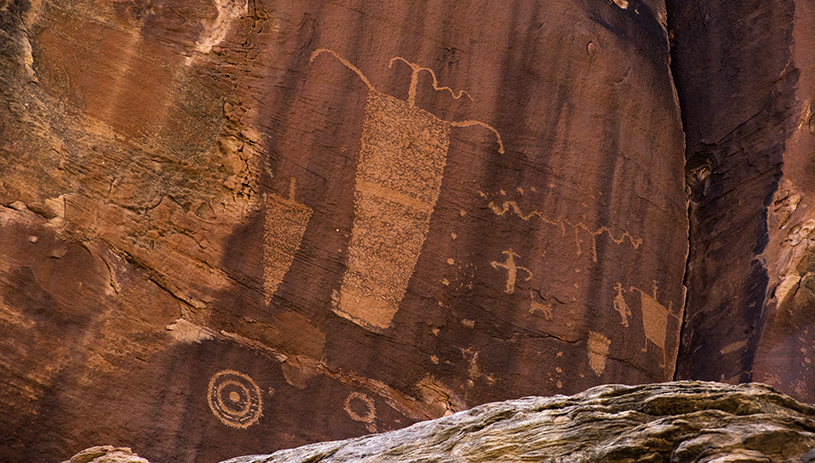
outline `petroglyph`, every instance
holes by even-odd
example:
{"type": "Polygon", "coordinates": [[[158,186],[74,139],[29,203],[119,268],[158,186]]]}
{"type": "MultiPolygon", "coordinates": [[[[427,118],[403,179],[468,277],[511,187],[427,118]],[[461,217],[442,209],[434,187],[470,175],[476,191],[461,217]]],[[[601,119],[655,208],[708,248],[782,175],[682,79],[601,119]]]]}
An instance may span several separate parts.
{"type": "Polygon", "coordinates": [[[429,229],[430,220],[440,190],[448,145],[449,126],[420,108],[406,106],[404,101],[375,92],[370,92],[363,128],[359,165],[356,177],[355,216],[348,253],[348,268],[344,275],[337,313],[359,324],[382,328],[389,326],[406,289],[429,229]]]}
{"type": "Polygon", "coordinates": [[[632,315],[631,311],[625,301],[623,294],[624,288],[623,290],[622,284],[618,282],[615,287],[617,294],[614,299],[613,304],[615,310],[620,313],[622,319],[621,324],[626,327],[628,327],[628,321],[627,317],[632,315]]]}
{"type": "Polygon", "coordinates": [[[366,423],[366,427],[369,432],[377,432],[374,422],[376,417],[376,412],[373,400],[365,394],[358,392],[351,392],[344,402],[344,409],[352,420],[360,422],[366,423]],[[354,408],[360,409],[359,403],[360,401],[364,409],[364,413],[360,413],[354,410],[354,408]],[[351,404],[354,400],[358,401],[354,404],[351,404]]]}
{"type": "Polygon", "coordinates": [[[552,320],[553,318],[552,304],[550,303],[543,304],[535,301],[531,301],[530,306],[529,313],[533,314],[538,311],[543,312],[545,320],[552,320]]]}
{"type": "MultiPolygon", "coordinates": [[[[597,258],[596,241],[598,236],[606,233],[611,240],[616,244],[621,245],[627,240],[634,249],[638,249],[644,240],[632,236],[629,232],[625,231],[619,236],[615,236],[609,227],[605,226],[595,229],[590,228],[582,222],[572,222],[565,218],[550,218],[540,211],[534,210],[528,213],[524,213],[516,201],[504,201],[500,207],[492,201],[487,205],[495,215],[503,216],[509,213],[513,213],[524,221],[528,221],[535,217],[539,218],[543,222],[547,224],[556,226],[560,228],[562,237],[566,237],[570,230],[573,233],[576,253],[579,257],[583,253],[582,244],[581,233],[585,233],[589,235],[591,239],[591,246],[592,260],[597,263],[597,258]]],[[[481,193],[482,197],[486,198],[487,194],[481,193]]]]}
{"type": "Polygon", "coordinates": [[[546,320],[553,320],[553,308],[551,303],[541,303],[534,300],[534,292],[530,291],[530,307],[528,313],[533,316],[537,312],[542,312],[546,320]]]}
{"type": "Polygon", "coordinates": [[[665,345],[667,332],[667,322],[668,316],[672,307],[672,302],[669,302],[669,306],[667,309],[657,301],[657,286],[654,282],[653,291],[653,297],[648,295],[644,291],[639,291],[641,295],[641,304],[642,316],[646,341],[642,351],[646,353],[649,340],[663,351],[663,359],[659,366],[664,367],[666,363],[665,345]]]}
{"type": "Polygon", "coordinates": [[[507,259],[505,263],[496,262],[496,261],[491,262],[491,266],[496,269],[504,269],[508,272],[505,293],[509,294],[513,294],[514,292],[517,276],[517,271],[520,270],[527,273],[527,276],[524,281],[528,281],[532,278],[533,274],[528,268],[515,265],[514,257],[521,257],[510,248],[508,251],[503,251],[503,254],[507,255],[507,259]]]}
{"type": "MultiPolygon", "coordinates": [[[[663,357],[659,367],[665,367],[666,363],[666,355],[665,348],[667,333],[667,324],[669,315],[679,320],[678,316],[672,313],[672,302],[669,302],[668,309],[657,301],[657,285],[655,280],[652,287],[653,296],[647,294],[643,291],[633,286],[629,288],[628,292],[636,291],[640,293],[642,318],[645,338],[645,345],[641,350],[646,353],[649,341],[662,350],[663,357]]],[[[617,309],[617,304],[618,298],[625,304],[623,293],[627,291],[622,287],[622,284],[618,282],[615,286],[618,294],[615,298],[615,309],[617,309]]]]}
{"type": "Polygon", "coordinates": [[[440,86],[434,72],[396,56],[389,62],[389,69],[396,62],[406,63],[412,70],[408,101],[401,100],[377,91],[359,69],[332,50],[318,49],[312,54],[311,61],[323,53],[329,53],[360,77],[368,91],[355,184],[355,218],[348,250],[347,267],[334,308],[335,313],[369,330],[376,331],[389,327],[406,290],[429,230],[430,219],[440,192],[449,143],[449,133],[452,127],[482,126],[496,134],[501,154],[504,150],[500,134],[488,124],[478,121],[445,121],[415,106],[419,72],[431,73],[434,90],[448,90],[456,100],[469,93],[463,91],[455,92],[448,87],[440,86]]]}
{"type": "Polygon", "coordinates": [[[290,184],[289,198],[283,198],[279,195],[273,194],[268,197],[266,203],[264,247],[264,291],[265,303],[268,307],[273,296],[288,270],[300,245],[301,241],[313,212],[312,209],[294,200],[295,181],[293,177],[290,184]]]}
{"type": "Polygon", "coordinates": [[[590,331],[587,347],[587,352],[589,360],[589,364],[591,368],[598,377],[601,376],[605,369],[609,350],[610,340],[602,334],[592,331],[590,331]]]}
{"type": "Polygon", "coordinates": [[[454,99],[460,99],[464,94],[472,101],[472,97],[466,91],[462,90],[456,93],[449,87],[440,87],[434,71],[428,68],[420,67],[419,65],[410,62],[401,57],[393,57],[388,64],[388,69],[392,68],[394,62],[401,61],[412,68],[411,81],[409,87],[409,94],[407,102],[410,106],[414,106],[418,82],[418,73],[422,71],[426,71],[430,73],[433,80],[432,85],[435,91],[445,90],[449,91],[451,95],[454,99]]]}
{"type": "Polygon", "coordinates": [[[262,402],[261,391],[249,376],[232,370],[223,370],[213,375],[209,383],[207,397],[208,403],[213,413],[223,424],[232,427],[246,429],[257,421],[262,413],[262,402]]]}

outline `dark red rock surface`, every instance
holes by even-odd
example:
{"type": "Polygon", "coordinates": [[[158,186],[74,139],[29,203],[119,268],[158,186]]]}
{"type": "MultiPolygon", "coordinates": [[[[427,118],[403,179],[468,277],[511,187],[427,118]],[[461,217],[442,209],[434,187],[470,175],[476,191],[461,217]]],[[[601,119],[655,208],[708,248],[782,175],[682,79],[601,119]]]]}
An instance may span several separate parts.
{"type": "Polygon", "coordinates": [[[794,92],[799,75],[791,60],[794,1],[771,5],[755,1],[747,8],[697,2],[681,4],[673,12],[674,41],[673,64],[682,107],[688,150],[688,175],[691,194],[691,254],[689,259],[687,281],[689,292],[679,376],[720,380],[743,381],[750,380],[756,345],[761,336],[761,322],[768,285],[768,274],[763,255],[769,239],[767,225],[769,205],[782,175],[784,144],[793,129],[798,110],[794,92]],[[777,31],[768,35],[762,31],[777,31]],[[704,15],[706,22],[698,21],[704,15]]]}
{"type": "MultiPolygon", "coordinates": [[[[682,377],[771,380],[786,390],[806,378],[806,353],[785,336],[806,328],[807,316],[785,317],[784,305],[763,305],[781,278],[794,273],[783,257],[795,248],[796,287],[806,288],[808,255],[783,239],[806,222],[805,200],[782,221],[791,201],[778,190],[786,161],[804,167],[811,147],[798,122],[807,75],[792,63],[807,52],[805,35],[790,49],[801,11],[790,6],[682,6],[669,11],[661,1],[479,1],[305,2],[172,0],[107,2],[0,0],[0,263],[0,402],[6,410],[0,421],[0,460],[61,461],[94,444],[124,445],[152,461],[208,461],[397,428],[490,401],[530,395],[569,394],[603,383],[651,383],[682,377]],[[761,24],[750,41],[733,36],[735,17],[761,24]],[[692,229],[689,241],[683,120],[687,130],[692,229]],[[779,358],[791,359],[776,381],[756,376],[779,358]],[[686,283],[691,288],[681,347],[686,283]],[[702,13],[716,20],[698,25],[702,13]]],[[[809,177],[796,173],[785,190],[805,199],[809,177]]],[[[803,309],[809,303],[800,290],[790,301],[803,309]]]]}
{"type": "Polygon", "coordinates": [[[815,11],[805,2],[784,1],[774,3],[750,2],[737,5],[685,1],[669,11],[674,37],[672,62],[687,137],[688,179],[691,196],[690,255],[686,283],[689,288],[677,377],[735,382],[758,381],[768,383],[800,400],[814,403],[811,365],[813,288],[809,290],[812,218],[810,199],[814,188],[812,162],[815,145],[811,106],[813,93],[812,30],[815,11]]]}

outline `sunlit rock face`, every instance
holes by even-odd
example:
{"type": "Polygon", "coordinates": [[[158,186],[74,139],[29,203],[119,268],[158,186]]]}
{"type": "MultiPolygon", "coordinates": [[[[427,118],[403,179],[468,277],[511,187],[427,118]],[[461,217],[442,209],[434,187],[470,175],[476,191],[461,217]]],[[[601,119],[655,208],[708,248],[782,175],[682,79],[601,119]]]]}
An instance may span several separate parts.
{"type": "Polygon", "coordinates": [[[396,429],[494,401],[531,395],[572,394],[603,383],[639,384],[697,377],[735,381],[756,377],[805,398],[807,322],[806,301],[808,224],[806,175],[784,177],[783,161],[805,163],[809,143],[799,118],[807,95],[806,36],[795,35],[809,14],[804,7],[769,10],[758,4],[709,10],[717,20],[698,33],[696,19],[708,10],[649,1],[472,1],[298,2],[263,0],[162,0],[148,1],[0,0],[0,377],[3,381],[0,456],[3,461],[60,461],[98,444],[124,445],[151,461],[207,461],[396,429]],[[749,135],[762,143],[727,142],[750,156],[722,156],[703,173],[695,150],[755,109],[766,108],[749,135]],[[766,53],[720,51],[741,43],[730,34],[729,14],[763,23],[748,44],[772,34],[766,53]],[[724,64],[722,74],[693,71],[695,55],[724,64]],[[731,187],[704,186],[717,178],[750,191],[731,201],[731,187]],[[734,158],[748,163],[739,176],[719,168],[734,158]],[[727,61],[754,55],[755,67],[727,61]],[[726,69],[747,73],[728,81],[726,69]],[[735,86],[708,84],[718,76],[735,86]]]}

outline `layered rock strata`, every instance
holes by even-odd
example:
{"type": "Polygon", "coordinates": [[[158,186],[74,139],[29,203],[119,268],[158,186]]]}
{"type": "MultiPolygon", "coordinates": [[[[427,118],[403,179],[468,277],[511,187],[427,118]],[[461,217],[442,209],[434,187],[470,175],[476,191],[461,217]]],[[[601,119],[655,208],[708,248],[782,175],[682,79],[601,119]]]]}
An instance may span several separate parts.
{"type": "Polygon", "coordinates": [[[107,445],[105,446],[96,446],[82,451],[72,457],[63,463],[149,463],[148,461],[138,456],[129,448],[118,448],[107,445]]]}
{"type": "Polygon", "coordinates": [[[271,454],[237,457],[222,463],[301,463],[310,462],[341,463],[423,461],[446,462],[513,462],[536,461],[579,462],[716,462],[815,462],[815,409],[761,384],[726,385],[719,383],[677,382],[639,386],[608,385],[596,387],[574,396],[534,397],[487,404],[443,418],[419,423],[404,429],[342,441],[314,444],[271,454]]]}
{"type": "Polygon", "coordinates": [[[733,386],[717,383],[677,382],[633,387],[617,385],[599,386],[573,396],[533,397],[483,405],[448,417],[417,424],[401,430],[343,441],[323,443],[277,452],[271,455],[238,457],[223,463],[299,463],[312,462],[335,463],[424,461],[445,462],[513,462],[536,461],[579,462],[716,462],[815,462],[815,409],[758,383],[733,386]]]}

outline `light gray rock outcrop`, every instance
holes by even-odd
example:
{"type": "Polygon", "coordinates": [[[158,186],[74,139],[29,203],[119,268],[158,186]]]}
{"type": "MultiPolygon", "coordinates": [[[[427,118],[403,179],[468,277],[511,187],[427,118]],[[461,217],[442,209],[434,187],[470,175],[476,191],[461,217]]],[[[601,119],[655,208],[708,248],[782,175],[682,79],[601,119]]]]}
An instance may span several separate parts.
{"type": "Polygon", "coordinates": [[[609,385],[596,387],[574,396],[531,397],[483,405],[436,420],[421,422],[404,429],[347,440],[314,444],[264,455],[238,457],[223,463],[458,462],[664,462],[815,462],[815,408],[798,402],[764,385],[752,383],[736,386],[705,382],[675,382],[637,386],[609,385]]]}
{"type": "Polygon", "coordinates": [[[150,463],[145,459],[140,457],[129,448],[125,447],[114,447],[110,445],[97,446],[86,449],[76,454],[69,460],[62,463],[150,463]]]}

